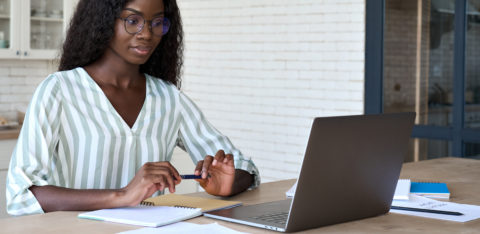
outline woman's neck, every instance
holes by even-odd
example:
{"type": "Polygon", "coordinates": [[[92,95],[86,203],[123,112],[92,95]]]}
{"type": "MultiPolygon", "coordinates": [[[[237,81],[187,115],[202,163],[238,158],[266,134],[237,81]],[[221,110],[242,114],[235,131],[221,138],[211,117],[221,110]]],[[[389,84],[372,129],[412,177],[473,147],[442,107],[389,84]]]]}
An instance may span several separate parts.
{"type": "Polygon", "coordinates": [[[145,76],[139,72],[140,65],[128,63],[120,57],[111,49],[107,49],[103,56],[99,59],[93,63],[85,67],[84,68],[95,81],[100,85],[106,85],[113,86],[118,88],[125,89],[138,85],[145,76]]]}

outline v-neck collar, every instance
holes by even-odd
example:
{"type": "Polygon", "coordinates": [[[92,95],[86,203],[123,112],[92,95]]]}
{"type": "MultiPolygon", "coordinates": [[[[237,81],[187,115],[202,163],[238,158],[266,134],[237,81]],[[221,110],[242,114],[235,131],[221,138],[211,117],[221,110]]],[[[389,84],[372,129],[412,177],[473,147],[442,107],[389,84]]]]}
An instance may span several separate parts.
{"type": "Polygon", "coordinates": [[[150,78],[148,74],[144,74],[145,76],[145,90],[146,92],[144,101],[141,109],[137,116],[135,121],[131,128],[114,107],[106,95],[101,88],[96,82],[88,73],[83,67],[78,67],[79,72],[83,74],[87,79],[92,88],[96,89],[102,95],[106,102],[109,109],[116,117],[122,124],[124,129],[128,129],[130,131],[136,131],[138,127],[140,120],[141,122],[146,108],[147,100],[149,97],[151,87],[150,86],[150,81],[149,83],[150,78]]]}

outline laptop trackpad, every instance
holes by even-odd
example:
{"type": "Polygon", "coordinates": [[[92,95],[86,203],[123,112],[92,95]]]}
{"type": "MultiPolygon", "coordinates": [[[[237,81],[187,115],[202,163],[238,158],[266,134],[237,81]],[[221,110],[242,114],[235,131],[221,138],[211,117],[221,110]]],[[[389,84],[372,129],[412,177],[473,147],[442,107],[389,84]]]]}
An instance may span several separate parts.
{"type": "Polygon", "coordinates": [[[235,220],[235,219],[251,221],[258,221],[258,217],[262,217],[269,215],[274,215],[282,213],[286,213],[288,214],[292,200],[291,199],[282,200],[271,202],[252,205],[246,206],[241,206],[228,209],[219,210],[210,212],[207,213],[214,216],[221,216],[226,218],[235,220]]]}

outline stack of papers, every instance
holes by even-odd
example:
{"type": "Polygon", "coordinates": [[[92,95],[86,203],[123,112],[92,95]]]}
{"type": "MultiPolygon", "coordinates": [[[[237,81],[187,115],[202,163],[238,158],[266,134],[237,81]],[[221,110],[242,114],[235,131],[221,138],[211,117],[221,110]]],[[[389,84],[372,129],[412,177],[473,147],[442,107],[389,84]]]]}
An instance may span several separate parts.
{"type": "MultiPolygon", "coordinates": [[[[394,197],[393,199],[398,200],[408,200],[409,198],[411,183],[410,179],[399,179],[397,184],[395,192],[394,197]]],[[[286,196],[288,197],[292,197],[294,196],[297,185],[297,182],[295,182],[295,184],[286,192],[286,196]]]]}
{"type": "Polygon", "coordinates": [[[390,212],[395,213],[418,216],[421,217],[431,218],[444,220],[460,222],[465,222],[476,219],[480,218],[480,206],[463,204],[456,203],[450,202],[443,202],[428,198],[416,195],[410,194],[409,200],[395,200],[392,202],[392,206],[396,206],[414,208],[445,211],[458,212],[464,215],[454,215],[440,214],[425,212],[412,211],[391,209],[390,212]]]}
{"type": "Polygon", "coordinates": [[[446,183],[422,182],[412,182],[408,179],[399,179],[396,188],[393,200],[409,200],[409,194],[419,195],[430,198],[449,199],[450,193],[447,187],[446,183]]]}
{"type": "MultiPolygon", "coordinates": [[[[411,189],[418,191],[419,187],[411,188],[412,182],[408,179],[400,179],[397,184],[394,196],[394,200],[392,202],[392,206],[396,206],[399,208],[415,208],[427,210],[439,211],[445,213],[444,211],[457,213],[461,213],[460,215],[444,214],[434,213],[422,211],[391,209],[390,212],[395,213],[410,215],[429,218],[437,219],[460,222],[465,222],[480,218],[480,206],[439,201],[426,197],[428,195],[436,194],[435,197],[437,197],[441,190],[450,194],[445,183],[418,183],[422,189],[426,187],[430,188],[429,192],[430,193],[425,193],[426,190],[422,190],[424,196],[415,195],[411,189]],[[434,185],[435,189],[431,188],[434,185]],[[434,194],[430,191],[435,191],[434,194]],[[439,189],[441,187],[444,189],[439,189]]],[[[286,193],[286,197],[293,197],[296,189],[297,183],[295,183],[286,193]]]]}
{"type": "Polygon", "coordinates": [[[286,192],[286,196],[289,197],[293,197],[295,193],[297,185],[297,182],[295,182],[295,184],[286,192]]]}
{"type": "Polygon", "coordinates": [[[394,200],[408,200],[409,198],[411,182],[409,179],[399,179],[397,185],[396,184],[396,189],[394,195],[394,200]]]}

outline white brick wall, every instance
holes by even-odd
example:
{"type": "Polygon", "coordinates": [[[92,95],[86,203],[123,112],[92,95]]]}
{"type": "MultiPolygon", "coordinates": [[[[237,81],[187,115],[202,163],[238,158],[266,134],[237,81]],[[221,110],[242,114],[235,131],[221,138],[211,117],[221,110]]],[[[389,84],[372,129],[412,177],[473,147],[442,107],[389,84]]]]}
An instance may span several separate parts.
{"type": "MultiPolygon", "coordinates": [[[[255,161],[260,170],[263,182],[296,177],[303,157],[312,120],[316,116],[331,116],[363,113],[364,81],[364,0],[301,0],[297,1],[277,0],[179,0],[179,4],[184,22],[185,36],[185,61],[183,81],[183,89],[202,109],[208,118],[218,129],[231,138],[234,144],[255,161]]],[[[0,60],[0,115],[16,121],[16,107],[27,105],[36,86],[56,68],[51,61],[0,60]]],[[[194,169],[187,157],[176,151],[175,157],[186,159],[175,162],[187,172],[194,169]]]]}
{"type": "Polygon", "coordinates": [[[26,108],[32,96],[35,89],[40,82],[46,78],[46,76],[56,70],[56,66],[53,61],[37,60],[10,60],[0,59],[0,116],[6,117],[10,121],[17,121],[17,109],[21,110],[26,108]]]}
{"type": "Polygon", "coordinates": [[[218,129],[231,138],[234,144],[254,160],[260,170],[263,181],[268,181],[296,177],[303,157],[312,120],[316,116],[327,116],[357,114],[363,113],[364,79],[364,0],[304,0],[298,1],[276,0],[245,0],[241,1],[219,0],[180,0],[179,3],[184,23],[185,37],[185,63],[183,81],[183,89],[201,108],[207,117],[218,129]]]}

